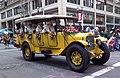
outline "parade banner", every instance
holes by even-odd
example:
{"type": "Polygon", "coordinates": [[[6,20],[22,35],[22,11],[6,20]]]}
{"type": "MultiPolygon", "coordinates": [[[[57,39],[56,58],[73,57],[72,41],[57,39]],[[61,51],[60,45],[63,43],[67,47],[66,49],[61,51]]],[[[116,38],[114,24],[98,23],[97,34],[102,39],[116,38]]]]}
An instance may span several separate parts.
{"type": "Polygon", "coordinates": [[[77,13],[76,16],[78,20],[78,22],[81,22],[82,20],[82,13],[77,13]]]}

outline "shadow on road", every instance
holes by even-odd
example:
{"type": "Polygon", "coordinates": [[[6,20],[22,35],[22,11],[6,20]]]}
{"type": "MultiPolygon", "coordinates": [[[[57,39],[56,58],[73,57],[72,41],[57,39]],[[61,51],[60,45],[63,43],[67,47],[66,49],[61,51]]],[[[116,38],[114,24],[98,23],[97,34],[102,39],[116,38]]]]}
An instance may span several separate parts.
{"type": "Polygon", "coordinates": [[[43,56],[39,57],[35,57],[34,62],[37,63],[43,64],[55,67],[60,68],[61,68],[65,69],[70,70],[70,69],[68,65],[65,57],[63,56],[52,56],[51,58],[47,58],[43,56]]]}
{"type": "MultiPolygon", "coordinates": [[[[41,64],[46,66],[50,66],[62,69],[69,70],[71,71],[68,65],[65,57],[63,56],[52,56],[51,58],[47,58],[41,55],[37,56],[36,56],[34,60],[31,62],[34,62],[34,65],[36,62],[38,66],[38,64],[42,65],[41,64]]],[[[90,74],[105,68],[109,66],[107,65],[95,65],[91,63],[90,64],[88,68],[84,73],[86,74],[90,74]]],[[[17,58],[23,60],[25,60],[21,57],[17,58]]]]}

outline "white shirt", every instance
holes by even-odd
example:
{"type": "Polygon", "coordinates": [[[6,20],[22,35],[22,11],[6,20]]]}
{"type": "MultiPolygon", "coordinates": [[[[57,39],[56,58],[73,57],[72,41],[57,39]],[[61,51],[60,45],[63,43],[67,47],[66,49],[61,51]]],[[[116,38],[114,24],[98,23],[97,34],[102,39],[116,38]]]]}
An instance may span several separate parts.
{"type": "Polygon", "coordinates": [[[33,33],[33,32],[35,29],[35,28],[28,26],[30,27],[26,27],[26,30],[33,33]]]}
{"type": "Polygon", "coordinates": [[[48,29],[47,25],[42,26],[44,27],[42,31],[43,32],[41,33],[50,32],[49,27],[48,29]]]}
{"type": "Polygon", "coordinates": [[[42,33],[49,32],[49,33],[54,32],[55,32],[55,30],[53,26],[49,28],[46,24],[44,27],[43,25],[44,29],[43,28],[42,33]]]}
{"type": "Polygon", "coordinates": [[[42,32],[42,28],[39,24],[36,29],[36,32],[42,32]]]}

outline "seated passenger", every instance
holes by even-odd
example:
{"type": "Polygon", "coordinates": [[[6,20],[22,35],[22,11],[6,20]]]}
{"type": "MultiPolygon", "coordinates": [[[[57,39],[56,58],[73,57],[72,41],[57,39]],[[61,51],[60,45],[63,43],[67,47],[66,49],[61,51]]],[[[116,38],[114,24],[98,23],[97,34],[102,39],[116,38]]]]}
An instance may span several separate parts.
{"type": "Polygon", "coordinates": [[[42,30],[42,33],[48,32],[51,33],[51,32],[55,32],[54,26],[53,26],[52,22],[47,22],[47,25],[42,26],[45,28],[42,30]]]}
{"type": "Polygon", "coordinates": [[[43,28],[41,27],[43,27],[43,23],[38,23],[36,30],[36,32],[37,32],[41,33],[43,28]]]}
{"type": "Polygon", "coordinates": [[[32,33],[35,31],[35,27],[33,23],[32,25],[31,21],[25,28],[27,32],[32,33]]]}
{"type": "Polygon", "coordinates": [[[23,33],[23,24],[20,25],[19,34],[21,34],[23,33]]]}

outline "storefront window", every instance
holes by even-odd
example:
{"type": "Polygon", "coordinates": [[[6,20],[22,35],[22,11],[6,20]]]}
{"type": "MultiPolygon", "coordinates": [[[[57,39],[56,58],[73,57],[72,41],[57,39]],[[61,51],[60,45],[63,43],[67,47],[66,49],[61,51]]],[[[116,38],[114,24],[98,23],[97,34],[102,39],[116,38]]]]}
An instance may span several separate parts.
{"type": "Polygon", "coordinates": [[[0,7],[4,7],[4,1],[1,1],[0,3],[0,7]]]}
{"type": "Polygon", "coordinates": [[[57,0],[45,0],[45,5],[49,5],[55,3],[57,3],[57,0]]]}
{"type": "Polygon", "coordinates": [[[120,14],[120,7],[116,7],[115,5],[115,12],[116,14],[120,14]]]}
{"type": "Polygon", "coordinates": [[[20,7],[20,6],[16,7],[14,9],[14,15],[15,15],[19,14],[21,10],[20,7]]]}
{"type": "Polygon", "coordinates": [[[38,7],[42,7],[42,0],[34,0],[33,2],[32,0],[33,9],[36,9],[38,7]]]}
{"type": "Polygon", "coordinates": [[[76,4],[80,4],[80,0],[67,0],[67,2],[76,4]]]}
{"type": "Polygon", "coordinates": [[[21,11],[21,7],[19,6],[15,8],[14,9],[14,15],[16,15],[20,13],[21,11]]]}
{"type": "Polygon", "coordinates": [[[28,3],[23,4],[22,6],[18,6],[14,8],[14,15],[16,15],[22,13],[28,13],[28,3]]]}
{"type": "Polygon", "coordinates": [[[111,30],[114,26],[115,25],[107,24],[106,26],[109,33],[111,30]]]}
{"type": "Polygon", "coordinates": [[[2,28],[6,28],[6,22],[1,22],[2,26],[2,28]]]}
{"type": "Polygon", "coordinates": [[[115,22],[116,24],[120,24],[120,18],[119,17],[115,17],[115,22]]]}
{"type": "Polygon", "coordinates": [[[108,4],[106,6],[106,11],[111,12],[113,12],[113,6],[108,4]]]}
{"type": "Polygon", "coordinates": [[[12,10],[13,9],[7,11],[7,17],[11,17],[12,15],[12,10]]]}
{"type": "Polygon", "coordinates": [[[84,12],[84,17],[83,15],[84,20],[83,18],[85,24],[94,24],[94,13],[90,12],[84,12]]]}
{"type": "Polygon", "coordinates": [[[8,29],[12,31],[12,20],[11,20],[9,21],[8,22],[8,29]]]}
{"type": "Polygon", "coordinates": [[[84,0],[84,6],[88,7],[92,7],[93,9],[94,0],[84,0]]]}
{"type": "Polygon", "coordinates": [[[106,19],[107,17],[106,21],[107,19],[107,23],[113,23],[113,16],[107,16],[106,19]]]}
{"type": "Polygon", "coordinates": [[[4,12],[2,13],[1,14],[1,19],[7,18],[6,17],[6,13],[4,12]]]}
{"type": "Polygon", "coordinates": [[[104,10],[104,2],[103,2],[100,0],[96,0],[96,9],[103,10],[104,10]]]}
{"type": "Polygon", "coordinates": [[[101,14],[97,14],[96,17],[96,24],[100,25],[104,25],[105,17],[105,16],[101,14]]]}
{"type": "Polygon", "coordinates": [[[22,8],[24,13],[28,13],[28,3],[26,3],[22,5],[22,8]]]}

